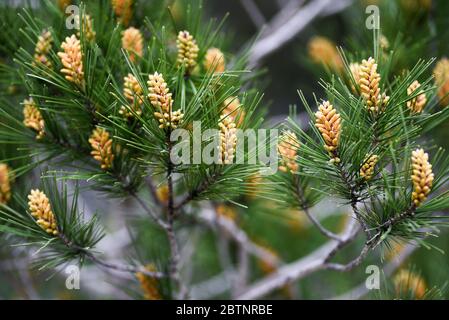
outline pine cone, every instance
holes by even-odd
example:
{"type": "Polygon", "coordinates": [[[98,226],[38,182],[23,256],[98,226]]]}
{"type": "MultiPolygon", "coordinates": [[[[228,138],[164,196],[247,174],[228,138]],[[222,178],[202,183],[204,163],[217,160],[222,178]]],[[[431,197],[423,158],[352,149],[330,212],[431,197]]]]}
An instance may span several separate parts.
{"type": "Polygon", "coordinates": [[[44,137],[45,133],[45,123],[40,111],[31,97],[29,99],[25,99],[23,103],[24,105],[23,112],[24,118],[23,122],[25,126],[32,129],[37,132],[36,139],[40,139],[44,137]]]}
{"type": "Polygon", "coordinates": [[[308,45],[308,53],[313,62],[318,64],[322,64],[326,66],[332,70],[337,72],[341,72],[344,66],[341,58],[336,48],[336,45],[332,41],[325,37],[319,36],[314,36],[309,40],[308,45]]]}
{"type": "Polygon", "coordinates": [[[45,66],[50,69],[54,68],[53,67],[52,63],[49,58],[49,54],[51,50],[52,46],[53,40],[52,34],[47,30],[43,30],[41,34],[38,38],[35,48],[34,58],[33,65],[36,65],[41,64],[45,66]]]}
{"type": "MultiPolygon", "coordinates": [[[[142,114],[143,94],[143,90],[138,81],[132,74],[128,74],[124,79],[124,88],[123,93],[125,97],[128,101],[131,106],[132,111],[140,116],[142,114]]],[[[119,112],[122,115],[127,118],[132,117],[133,113],[129,111],[127,106],[122,106],[119,112]]]]}
{"type": "Polygon", "coordinates": [[[325,143],[324,147],[329,153],[333,158],[331,161],[336,163],[340,162],[337,151],[338,146],[340,137],[341,129],[341,120],[340,116],[329,102],[330,101],[324,101],[319,107],[317,112],[315,113],[316,119],[316,123],[315,125],[321,133],[325,143]]]}
{"type": "Polygon", "coordinates": [[[179,65],[184,65],[187,72],[189,72],[196,66],[199,48],[198,47],[195,40],[192,35],[190,35],[188,31],[180,31],[178,35],[177,41],[177,45],[178,51],[177,61],[179,65]]]}
{"type": "Polygon", "coordinates": [[[11,196],[11,185],[10,187],[11,174],[8,165],[3,163],[0,163],[0,204],[5,204],[10,200],[11,196]]]}
{"type": "Polygon", "coordinates": [[[133,0],[112,0],[112,6],[115,14],[118,18],[118,19],[124,26],[128,26],[133,14],[132,8],[133,4],[133,0]]]}
{"type": "Polygon", "coordinates": [[[207,50],[204,60],[203,64],[205,69],[212,72],[217,73],[221,73],[225,71],[225,59],[223,54],[219,49],[215,48],[211,48],[207,50]]]}
{"type": "Polygon", "coordinates": [[[426,284],[423,278],[416,274],[409,271],[410,270],[401,269],[395,276],[393,280],[395,286],[395,290],[398,297],[396,298],[401,298],[401,294],[402,295],[408,296],[411,291],[414,294],[415,298],[419,299],[423,298],[425,294],[427,289],[426,284]]]}
{"type": "Polygon", "coordinates": [[[240,126],[243,122],[245,115],[245,113],[241,106],[240,100],[236,97],[228,97],[224,102],[225,107],[223,111],[223,116],[228,117],[232,117],[233,121],[235,121],[237,126],[240,126]]]}
{"type": "Polygon", "coordinates": [[[368,60],[363,60],[360,67],[359,80],[359,84],[361,92],[362,97],[365,99],[366,107],[369,111],[376,113],[379,112],[379,107],[381,104],[381,97],[379,85],[380,80],[380,76],[377,72],[377,64],[374,59],[370,57],[368,60]]]}
{"type": "Polygon", "coordinates": [[[101,163],[101,169],[106,170],[112,167],[114,156],[112,149],[112,144],[113,142],[108,132],[102,128],[98,127],[93,130],[92,134],[89,139],[89,143],[91,144],[92,149],[91,154],[95,160],[101,163]]]}
{"type": "Polygon", "coordinates": [[[59,9],[63,12],[65,12],[66,7],[70,5],[71,5],[71,0],[58,0],[58,5],[59,9]]]}
{"type": "Polygon", "coordinates": [[[58,231],[57,224],[54,214],[53,214],[49,200],[46,195],[42,192],[37,189],[35,190],[31,190],[31,192],[28,196],[29,201],[28,204],[31,215],[35,218],[38,225],[48,233],[55,236],[58,235],[58,231]]]}
{"type": "Polygon", "coordinates": [[[379,159],[380,158],[376,155],[371,155],[371,156],[367,158],[364,162],[364,163],[360,169],[360,176],[366,180],[366,181],[371,180],[372,177],[374,172],[375,167],[379,159]]]}
{"type": "Polygon", "coordinates": [[[80,88],[84,88],[84,79],[83,62],[83,58],[80,41],[77,38],[75,34],[70,37],[66,37],[65,41],[62,43],[61,48],[65,51],[61,52],[58,52],[58,56],[59,56],[64,68],[60,70],[65,76],[66,79],[76,85],[80,88]]]}
{"type": "Polygon", "coordinates": [[[349,68],[351,72],[353,79],[354,79],[357,86],[358,87],[353,86],[355,85],[351,83],[351,88],[354,93],[358,93],[359,91],[360,76],[361,66],[359,63],[355,62],[356,63],[350,63],[349,68]]]}
{"type": "Polygon", "coordinates": [[[149,92],[148,99],[149,97],[151,104],[156,108],[154,109],[159,110],[164,113],[169,113],[172,109],[172,103],[173,105],[172,95],[169,91],[169,89],[162,75],[156,72],[152,75],[149,75],[149,79],[147,83],[149,92]]]}
{"type": "Polygon", "coordinates": [[[149,76],[149,81],[147,82],[149,91],[150,92],[148,96],[150,100],[150,102],[155,108],[157,110],[154,115],[160,124],[159,127],[163,129],[166,128],[176,129],[182,121],[184,115],[179,111],[172,111],[172,103],[173,105],[172,95],[169,91],[169,89],[162,75],[156,72],[154,74],[149,76]]]}
{"type": "MultiPolygon", "coordinates": [[[[162,298],[161,294],[160,294],[158,286],[159,286],[158,281],[157,279],[149,276],[141,272],[137,272],[139,273],[136,273],[136,277],[140,283],[142,290],[144,293],[144,298],[147,300],[161,300],[162,298]]],[[[145,268],[148,272],[155,272],[157,271],[156,267],[152,264],[148,264],[145,268]]]]}
{"type": "Polygon", "coordinates": [[[142,34],[139,29],[133,28],[135,27],[130,27],[122,32],[122,48],[128,52],[130,61],[135,62],[137,57],[142,57],[143,53],[143,38],[142,34]]]}
{"type": "MultiPolygon", "coordinates": [[[[90,15],[85,14],[82,19],[82,26],[85,38],[90,42],[94,42],[95,41],[96,33],[93,28],[93,21],[90,15]]],[[[81,38],[81,35],[79,31],[77,34],[78,38],[81,38]]],[[[78,21],[79,19],[79,14],[77,17],[78,21]]]]}
{"type": "Polygon", "coordinates": [[[237,140],[236,129],[236,125],[231,117],[226,117],[222,116],[219,123],[220,133],[219,156],[220,154],[219,163],[222,164],[230,164],[233,162],[237,140]]]}
{"type": "Polygon", "coordinates": [[[164,185],[159,186],[156,191],[156,195],[158,200],[163,203],[168,203],[169,197],[169,189],[167,184],[162,184],[164,185]]]}
{"type": "Polygon", "coordinates": [[[297,152],[299,148],[299,142],[296,134],[288,130],[289,131],[284,131],[281,135],[279,139],[278,147],[278,151],[281,157],[281,165],[279,169],[284,172],[298,172],[298,163],[296,162],[297,158],[297,152]]]}
{"type": "Polygon", "coordinates": [[[173,111],[169,114],[170,113],[165,113],[163,114],[159,112],[155,112],[154,114],[159,123],[160,123],[159,128],[163,129],[167,128],[176,129],[181,123],[183,119],[184,115],[181,111],[177,110],[179,111],[173,111]]]}
{"type": "Polygon", "coordinates": [[[416,79],[407,89],[407,93],[409,97],[410,96],[413,95],[416,90],[419,90],[419,94],[407,102],[407,107],[414,113],[421,113],[427,102],[427,99],[425,93],[420,93],[424,91],[419,89],[421,85],[420,84],[416,79]]]}
{"type": "Polygon", "coordinates": [[[388,50],[390,46],[389,40],[388,39],[385,35],[381,34],[380,33],[379,40],[379,44],[381,49],[384,50],[388,50]]]}
{"type": "Polygon", "coordinates": [[[434,76],[436,85],[439,87],[437,94],[440,99],[440,104],[444,106],[449,105],[449,59],[445,58],[441,58],[437,63],[433,71],[434,76]]]}
{"type": "Polygon", "coordinates": [[[434,178],[434,175],[432,171],[432,166],[428,160],[429,158],[427,153],[425,153],[423,149],[417,149],[412,152],[412,175],[411,177],[413,185],[412,200],[415,207],[419,207],[426,199],[431,190],[434,178]]]}

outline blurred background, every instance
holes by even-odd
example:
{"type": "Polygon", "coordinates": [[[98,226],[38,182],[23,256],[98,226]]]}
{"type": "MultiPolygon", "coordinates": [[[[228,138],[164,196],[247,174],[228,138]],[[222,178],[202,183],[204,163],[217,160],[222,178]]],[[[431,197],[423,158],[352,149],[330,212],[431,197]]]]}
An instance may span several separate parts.
{"type": "MultiPolygon", "coordinates": [[[[248,47],[249,67],[263,70],[257,84],[265,94],[263,104],[267,106],[269,117],[275,123],[287,117],[290,105],[296,105],[301,121],[305,126],[308,120],[299,101],[297,90],[302,90],[307,98],[314,102],[313,94],[320,98],[323,92],[318,82],[320,78],[329,80],[342,69],[337,47],[341,47],[348,59],[358,61],[373,54],[373,32],[364,27],[368,15],[365,11],[369,5],[376,5],[380,11],[381,33],[385,52],[396,54],[393,74],[411,68],[420,59],[443,58],[449,54],[449,1],[441,0],[257,0],[210,1],[204,1],[205,19],[216,16],[217,20],[227,16],[225,26],[227,53],[243,53],[248,47]]],[[[269,298],[315,299],[348,298],[394,298],[391,288],[391,277],[400,269],[412,270],[421,276],[427,288],[435,287],[440,291],[436,298],[449,298],[449,294],[444,285],[449,277],[449,256],[443,252],[449,251],[449,233],[444,229],[440,237],[430,241],[442,251],[398,245],[393,252],[383,258],[373,256],[350,274],[334,272],[318,272],[307,278],[273,293],[269,298]],[[371,292],[364,291],[365,267],[370,264],[379,265],[385,272],[382,289],[371,292]]],[[[32,258],[27,252],[27,248],[16,248],[12,254],[9,246],[0,245],[0,298],[66,298],[70,299],[85,298],[142,298],[136,279],[125,275],[112,275],[89,265],[82,274],[82,291],[66,291],[64,284],[64,274],[45,274],[28,271],[32,258]]],[[[297,212],[281,211],[269,202],[248,200],[249,210],[231,206],[223,208],[253,240],[266,248],[285,262],[294,261],[324,243],[325,239],[297,212]]],[[[132,211],[134,204],[128,202],[102,201],[99,195],[90,193],[83,198],[86,211],[108,212],[102,218],[108,233],[101,246],[111,259],[127,257],[131,238],[127,223],[132,222],[141,232],[142,242],[149,243],[148,250],[156,255],[165,250],[166,244],[159,242],[163,237],[149,225],[119,213],[132,211]]],[[[210,231],[193,228],[179,235],[194,252],[188,256],[202,272],[192,276],[192,297],[197,298],[228,298],[229,276],[221,271],[220,246],[210,231]]],[[[336,206],[330,199],[312,211],[330,230],[339,231],[347,218],[348,207],[336,206]]],[[[251,280],[270,273],[275,267],[255,259],[251,261],[251,280]]],[[[449,123],[436,128],[430,139],[447,148],[449,123]]],[[[174,17],[182,21],[185,8],[189,2],[179,0],[170,6],[174,17]]],[[[16,48],[7,46],[1,41],[1,60],[8,60],[16,48]]],[[[351,247],[341,253],[341,260],[350,259],[358,250],[351,247]]],[[[24,1],[6,1],[9,7],[21,7],[24,1]]],[[[30,6],[39,8],[39,1],[29,1],[30,6]]],[[[12,36],[1,30],[1,40],[12,36]]],[[[3,14],[2,26],[9,23],[3,14]]]]}

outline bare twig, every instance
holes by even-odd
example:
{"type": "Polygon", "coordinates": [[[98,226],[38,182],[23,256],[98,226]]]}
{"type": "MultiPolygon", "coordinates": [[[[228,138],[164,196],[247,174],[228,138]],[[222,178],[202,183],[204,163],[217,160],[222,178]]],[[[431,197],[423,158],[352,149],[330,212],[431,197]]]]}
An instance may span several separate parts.
{"type": "Polygon", "coordinates": [[[367,239],[371,239],[371,233],[366,224],[359,210],[358,205],[359,201],[359,197],[357,193],[357,188],[352,182],[352,181],[345,170],[341,163],[337,165],[341,178],[342,182],[345,184],[350,195],[350,203],[355,216],[362,227],[363,232],[367,235],[367,239]]]}
{"type": "Polygon", "coordinates": [[[341,11],[351,4],[352,0],[317,0],[309,1],[306,5],[302,6],[304,0],[291,0],[273,17],[261,34],[261,36],[254,44],[250,52],[249,59],[249,65],[251,68],[256,66],[265,58],[281,48],[295,37],[299,33],[305,29],[314,19],[320,16],[327,16],[341,11]]]}
{"type": "Polygon", "coordinates": [[[134,197],[134,198],[150,216],[159,226],[165,230],[168,226],[166,222],[164,221],[153,212],[150,208],[137,194],[133,193],[130,194],[134,197]]]}
{"type": "Polygon", "coordinates": [[[103,267],[109,269],[122,272],[137,273],[142,273],[150,277],[157,278],[162,278],[167,276],[166,274],[159,272],[151,272],[145,269],[145,267],[141,266],[134,266],[130,265],[118,264],[107,262],[104,261],[98,258],[93,254],[89,251],[85,250],[83,252],[87,258],[98,265],[103,267]]]}
{"type": "MultiPolygon", "coordinates": [[[[179,268],[180,258],[179,248],[174,230],[174,225],[175,213],[174,202],[173,173],[173,165],[170,158],[168,161],[167,175],[168,181],[168,194],[167,217],[167,225],[165,229],[169,241],[171,257],[170,266],[170,272],[172,280],[174,281],[178,288],[178,298],[182,300],[187,293],[187,290],[184,286],[181,280],[179,268]]],[[[168,154],[171,154],[172,145],[170,140],[167,138],[168,144],[168,154]]]]}
{"type": "Polygon", "coordinates": [[[320,16],[323,17],[324,17],[335,14],[343,10],[349,6],[354,1],[350,0],[341,0],[339,1],[334,1],[332,6],[330,6],[326,7],[324,11],[322,12],[320,16]]]}
{"type": "Polygon", "coordinates": [[[323,268],[333,270],[344,272],[346,272],[352,269],[357,266],[364,260],[368,253],[371,248],[371,246],[367,245],[365,245],[359,255],[353,260],[346,264],[328,263],[325,264],[323,268]]]}
{"type": "Polygon", "coordinates": [[[281,26],[296,13],[297,13],[301,6],[304,4],[305,0],[293,0],[287,1],[286,1],[280,10],[270,21],[268,26],[262,30],[262,36],[265,36],[272,32],[281,26]]]}
{"type": "Polygon", "coordinates": [[[195,299],[204,299],[213,297],[222,294],[231,289],[232,281],[235,275],[233,270],[231,271],[225,271],[207,280],[192,286],[191,291],[191,296],[195,299]]]}
{"type": "Polygon", "coordinates": [[[263,37],[256,41],[250,52],[249,61],[250,68],[256,66],[258,62],[273,52],[281,48],[281,47],[292,39],[301,31],[314,19],[320,14],[323,9],[332,2],[329,0],[314,0],[307,4],[299,10],[291,17],[285,21],[282,25],[275,29],[270,31],[268,35],[263,37]]]}
{"type": "MultiPolygon", "coordinates": [[[[394,259],[383,268],[384,275],[388,277],[389,276],[394,273],[396,269],[400,267],[403,262],[419,247],[415,245],[407,245],[399,254],[397,257],[393,258],[394,259]]],[[[331,299],[335,300],[340,300],[359,299],[366,295],[369,291],[364,281],[363,283],[344,294],[331,299]]]]}
{"type": "Polygon", "coordinates": [[[246,288],[247,284],[249,268],[249,259],[248,252],[244,249],[242,245],[239,247],[238,254],[238,263],[237,272],[235,277],[233,281],[234,286],[233,287],[233,292],[232,296],[235,297],[239,295],[246,288]]]}
{"type": "Polygon", "coordinates": [[[307,216],[310,220],[324,236],[337,241],[340,242],[342,241],[341,237],[326,229],[310,212],[308,207],[307,206],[306,200],[304,195],[304,191],[301,185],[300,184],[299,178],[295,177],[294,180],[295,185],[296,183],[296,193],[301,203],[301,206],[303,206],[303,210],[307,216]]]}
{"type": "Polygon", "coordinates": [[[253,0],[240,0],[241,3],[251,20],[257,28],[261,28],[266,22],[266,21],[263,15],[253,0]]]}
{"type": "Polygon", "coordinates": [[[342,240],[342,238],[336,234],[328,230],[309,212],[308,208],[305,208],[304,211],[307,216],[310,220],[321,233],[325,236],[331,239],[341,242],[342,240]]]}
{"type": "Polygon", "coordinates": [[[26,298],[29,299],[35,300],[39,299],[39,295],[36,290],[33,284],[33,281],[29,273],[29,261],[26,259],[20,259],[20,254],[21,254],[20,250],[16,250],[12,249],[12,259],[9,261],[11,265],[11,271],[16,271],[19,279],[21,288],[24,293],[26,298]]]}
{"type": "Polygon", "coordinates": [[[92,251],[87,248],[82,247],[73,242],[67,238],[64,234],[60,233],[58,236],[61,241],[66,245],[66,247],[77,252],[81,254],[85,257],[98,265],[108,269],[123,272],[137,273],[139,272],[151,277],[158,278],[162,278],[168,276],[161,272],[153,272],[149,271],[143,266],[137,266],[113,263],[104,261],[98,258],[92,251]]]}
{"type": "Polygon", "coordinates": [[[247,289],[238,299],[255,299],[263,296],[272,291],[289,283],[289,282],[303,278],[308,275],[317,271],[326,269],[327,262],[330,256],[332,256],[343,247],[354,240],[360,228],[359,224],[353,219],[351,219],[348,224],[345,231],[342,235],[343,242],[331,240],[305,257],[281,267],[277,271],[265,278],[256,282],[247,289]]]}
{"type": "MultiPolygon", "coordinates": [[[[252,242],[243,230],[240,229],[232,220],[217,216],[213,210],[204,207],[199,214],[199,218],[204,222],[213,227],[216,225],[240,246],[249,254],[253,255],[259,259],[265,261],[270,264],[278,267],[283,264],[278,257],[264,248],[252,242]]],[[[233,279],[235,279],[235,272],[234,268],[225,268],[221,276],[219,275],[214,277],[199,284],[195,285],[192,295],[195,298],[209,298],[223,293],[229,290],[230,288],[229,282],[236,283],[229,278],[231,274],[233,279]],[[204,286],[208,288],[205,292],[200,292],[204,286]],[[222,284],[218,286],[219,278],[222,284]],[[209,288],[213,286],[213,290],[209,288]]]]}
{"type": "Polygon", "coordinates": [[[199,214],[199,218],[205,222],[212,226],[217,224],[233,238],[236,242],[242,246],[244,250],[262,260],[274,265],[280,265],[280,259],[274,255],[270,252],[264,248],[252,242],[245,232],[236,226],[232,220],[222,217],[216,215],[214,210],[207,208],[203,208],[199,214]]]}
{"type": "Polygon", "coordinates": [[[104,261],[97,257],[89,248],[85,248],[78,245],[66,237],[64,234],[60,233],[58,236],[61,241],[66,245],[66,247],[77,252],[98,265],[108,269],[122,272],[137,273],[139,272],[151,277],[156,278],[162,278],[168,276],[161,272],[153,272],[149,271],[143,266],[139,266],[120,264],[113,263],[104,261]]]}
{"type": "Polygon", "coordinates": [[[234,269],[232,262],[230,251],[230,240],[228,236],[225,231],[221,228],[220,228],[218,232],[217,240],[216,243],[220,262],[223,270],[226,271],[233,271],[234,269]]]}

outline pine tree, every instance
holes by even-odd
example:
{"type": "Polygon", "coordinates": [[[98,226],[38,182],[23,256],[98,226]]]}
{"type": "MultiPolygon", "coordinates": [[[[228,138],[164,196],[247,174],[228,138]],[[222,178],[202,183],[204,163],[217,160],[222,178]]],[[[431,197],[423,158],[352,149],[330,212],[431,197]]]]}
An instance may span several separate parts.
{"type": "MultiPolygon", "coordinates": [[[[76,2],[80,12],[76,17],[67,16],[64,9],[72,2],[45,0],[39,8],[6,9],[5,16],[18,14],[19,19],[10,24],[4,34],[19,33],[21,41],[6,40],[2,46],[0,113],[0,242],[27,245],[27,254],[35,256],[36,272],[57,272],[73,262],[83,267],[93,264],[112,272],[132,275],[125,280],[131,296],[153,300],[195,298],[195,286],[218,272],[235,273],[237,278],[218,294],[228,298],[295,297],[296,281],[318,270],[355,271],[364,261],[401,250],[408,243],[433,248],[429,239],[447,225],[449,156],[429,138],[437,127],[449,118],[447,101],[448,66],[443,57],[432,70],[435,59],[423,60],[420,54],[405,55],[403,48],[409,40],[395,41],[378,30],[368,35],[372,43],[354,41],[356,48],[339,48],[324,36],[314,36],[307,47],[311,60],[328,73],[319,83],[324,91],[311,99],[299,90],[299,107],[292,108],[289,118],[272,128],[267,120],[260,80],[262,73],[248,68],[248,48],[233,55],[230,36],[222,29],[226,21],[205,20],[201,1],[178,2],[154,1],[109,0],[76,2]],[[127,256],[118,264],[100,251],[102,239],[111,236],[104,226],[108,214],[83,205],[88,197],[104,197],[106,203],[133,202],[133,209],[108,218],[124,221],[132,243],[124,249],[127,256]],[[268,165],[253,161],[271,146],[268,137],[240,154],[238,144],[252,139],[239,134],[240,129],[277,129],[280,133],[275,145],[278,172],[265,176],[268,165]],[[339,229],[322,224],[316,207],[327,200],[348,210],[339,229]],[[181,131],[186,138],[189,164],[174,162],[173,155],[179,146],[172,136],[181,131]],[[302,244],[290,236],[312,224],[318,236],[302,244]],[[194,143],[198,122],[202,131],[214,129],[217,134],[194,143]],[[194,160],[206,149],[218,160],[212,163],[194,160]],[[305,109],[309,120],[306,127],[297,120],[297,109],[305,109]],[[306,257],[298,270],[293,260],[299,252],[306,257]],[[251,270],[251,283],[237,271],[251,270]],[[285,241],[276,248],[270,236],[285,241]],[[351,246],[352,259],[340,251],[351,246]],[[68,29],[66,22],[73,22],[79,28],[68,29]],[[319,251],[315,245],[328,240],[319,251]]],[[[403,268],[391,279],[393,297],[431,298],[435,293],[416,271],[403,268]]]]}

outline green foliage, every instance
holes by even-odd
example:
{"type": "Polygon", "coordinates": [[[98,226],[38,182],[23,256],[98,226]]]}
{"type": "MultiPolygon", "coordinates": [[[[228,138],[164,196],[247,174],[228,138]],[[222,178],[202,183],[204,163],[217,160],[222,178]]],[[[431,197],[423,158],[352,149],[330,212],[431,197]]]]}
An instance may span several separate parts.
{"type": "MultiPolygon", "coordinates": [[[[87,259],[107,268],[133,273],[146,271],[143,267],[150,261],[162,275],[158,279],[158,288],[164,299],[182,297],[183,283],[178,277],[179,244],[187,246],[186,233],[194,245],[192,278],[199,282],[229,269],[248,247],[228,245],[228,267],[215,246],[226,245],[229,234],[215,225],[219,222],[217,207],[224,203],[235,211],[236,217],[222,217],[259,252],[265,250],[287,262],[321,244],[323,239],[310,236],[301,217],[324,200],[351,207],[366,236],[365,245],[372,249],[380,245],[389,250],[396,241],[417,243],[427,248],[434,247],[427,239],[438,235],[439,228],[448,225],[443,212],[448,209],[449,156],[431,138],[435,129],[449,118],[449,108],[442,108],[429,70],[435,59],[421,60],[427,39],[422,16],[413,17],[413,30],[423,32],[415,44],[403,34],[397,36],[388,50],[380,45],[382,33],[392,40],[392,17],[386,18],[385,30],[374,32],[371,45],[366,34],[356,34],[349,51],[341,49],[342,70],[320,81],[323,95],[311,102],[299,91],[300,101],[310,120],[305,128],[296,121],[296,111],[276,129],[294,131],[300,144],[294,160],[299,169],[263,177],[258,174],[265,166],[254,162],[262,146],[268,147],[270,140],[259,138],[258,146],[243,152],[244,164],[173,164],[170,157],[175,142],[170,139],[172,129],[162,128],[154,113],[158,111],[149,99],[148,78],[156,72],[162,74],[173,99],[173,111],[182,111],[183,121],[178,125],[194,142],[196,123],[201,123],[201,130],[218,129],[229,98],[238,97],[240,105],[232,114],[239,129],[257,129],[266,127],[263,96],[257,87],[260,71],[249,72],[246,68],[248,50],[234,56],[230,54],[231,40],[222,29],[226,19],[204,21],[202,1],[183,3],[182,10],[170,1],[137,1],[133,6],[134,14],[130,24],[139,28],[144,38],[143,56],[132,55],[122,47],[122,35],[126,27],[118,21],[108,0],[79,2],[81,21],[88,15],[92,18],[97,39],[89,42],[84,24],[79,31],[85,85],[77,85],[67,80],[61,71],[64,67],[58,54],[65,39],[78,31],[65,28],[65,14],[51,0],[45,0],[38,9],[2,9],[2,28],[6,30],[0,41],[0,161],[11,167],[12,201],[0,206],[0,232],[11,236],[5,242],[37,248],[36,263],[42,269],[58,269],[75,259],[81,264],[87,259]],[[96,196],[100,194],[110,201],[134,199],[150,217],[126,213],[124,219],[131,242],[126,249],[128,265],[107,264],[97,257],[96,247],[105,234],[101,226],[106,215],[86,217],[77,205],[80,192],[96,196]],[[380,91],[390,97],[383,111],[374,114],[367,109],[349,65],[370,56],[376,59],[380,76],[380,91]],[[428,199],[418,208],[412,202],[411,152],[422,146],[430,155],[435,179],[428,199]],[[324,147],[325,139],[315,125],[315,109],[324,101],[330,101],[342,119],[337,163],[324,147]],[[51,236],[43,230],[29,212],[27,201],[29,190],[38,186],[48,197],[57,222],[59,236],[51,236]],[[176,38],[180,30],[189,30],[199,47],[196,67],[189,71],[177,63],[176,38]],[[113,164],[104,168],[92,157],[93,146],[89,139],[96,128],[104,128],[112,142],[113,164]],[[33,98],[45,124],[45,135],[37,140],[36,131],[24,125],[23,99],[33,98]],[[34,61],[34,48],[43,30],[49,30],[54,40],[48,57],[53,67],[49,68],[34,61]],[[142,91],[141,113],[135,111],[124,91],[124,77],[130,74],[135,77],[142,91]],[[224,72],[214,73],[203,65],[207,49],[217,47],[224,52],[227,67],[224,72]],[[428,101],[422,113],[412,113],[406,103],[424,93],[428,101]],[[371,155],[379,156],[372,177],[368,181],[359,173],[371,155]],[[213,210],[212,232],[196,228],[205,221],[202,209],[213,210]],[[406,90],[417,79],[421,89],[409,95],[406,90]],[[296,223],[303,233],[299,234],[291,227],[296,223]],[[40,183],[30,179],[38,171],[40,183]],[[12,34],[19,34],[22,41],[14,41],[12,34]],[[122,115],[123,108],[130,112],[130,118],[122,115]],[[212,205],[202,205],[204,200],[210,200],[212,205]],[[296,248],[296,242],[308,243],[296,248]],[[17,12],[19,19],[11,19],[17,12]]],[[[266,269],[277,269],[258,256],[250,264],[252,280],[270,273],[266,269]]],[[[409,13],[400,14],[398,24],[405,35],[409,13]]],[[[123,288],[123,284],[116,285],[133,297],[141,297],[134,286],[123,288]]],[[[341,222],[334,217],[323,223],[334,231],[341,222]]],[[[211,139],[199,139],[200,151],[210,147],[211,139]]],[[[188,147],[191,163],[197,150],[191,142],[188,147]]],[[[399,4],[388,5],[390,15],[395,16],[399,4]]],[[[335,234],[332,241],[342,241],[335,234]]]]}
{"type": "Polygon", "coordinates": [[[68,195],[68,187],[66,183],[57,184],[56,180],[50,179],[42,179],[42,190],[49,198],[53,212],[54,212],[60,236],[53,236],[44,231],[36,222],[35,218],[31,216],[26,202],[24,198],[14,197],[11,206],[6,206],[2,205],[0,209],[0,231],[12,234],[16,236],[15,242],[22,246],[38,246],[37,252],[41,252],[41,254],[36,262],[41,269],[54,268],[58,266],[74,259],[79,259],[82,261],[84,254],[82,250],[91,250],[103,238],[104,234],[95,215],[87,221],[83,212],[78,209],[78,187],[75,187],[74,194],[68,195]]]}
{"type": "MultiPolygon", "coordinates": [[[[337,164],[331,161],[331,157],[323,147],[324,142],[322,135],[314,125],[315,113],[301,91],[299,93],[301,100],[311,119],[307,130],[302,128],[290,117],[289,126],[298,136],[301,146],[298,153],[299,180],[304,177],[303,184],[309,179],[315,182],[314,193],[320,192],[329,197],[338,196],[354,206],[360,202],[363,206],[359,219],[363,219],[367,226],[367,232],[372,238],[367,240],[376,244],[385,240],[389,236],[409,240],[422,240],[430,235],[436,226],[447,225],[446,218],[438,213],[447,210],[449,204],[445,187],[449,173],[447,160],[441,147],[431,158],[436,179],[431,191],[434,196],[417,209],[413,207],[411,193],[411,151],[424,145],[423,134],[449,118],[449,109],[439,107],[435,87],[431,85],[431,78],[422,78],[433,61],[425,62],[420,60],[408,73],[395,77],[390,76],[391,71],[388,66],[396,53],[392,52],[385,61],[379,62],[378,72],[381,76],[380,89],[388,95],[389,99],[384,111],[374,114],[366,109],[364,99],[351,88],[356,84],[353,79],[348,81],[341,78],[332,78],[330,82],[320,81],[326,93],[326,98],[336,109],[343,119],[338,154],[341,162],[337,164]],[[371,180],[367,181],[360,175],[360,170],[371,154],[380,157],[371,180]],[[417,113],[411,112],[406,103],[419,94],[425,94],[428,102],[423,112],[417,113]],[[423,89],[408,96],[407,89],[414,80],[419,80],[423,89]],[[410,210],[414,211],[403,218],[397,217],[410,210]],[[397,223],[390,224],[391,220],[398,219],[397,223]]],[[[346,66],[346,74],[351,75],[346,55],[342,55],[346,66]]],[[[425,151],[436,149],[431,145],[425,151]]],[[[378,42],[374,41],[374,47],[378,46],[378,42]]],[[[316,100],[316,106],[322,102],[316,100]]]]}

